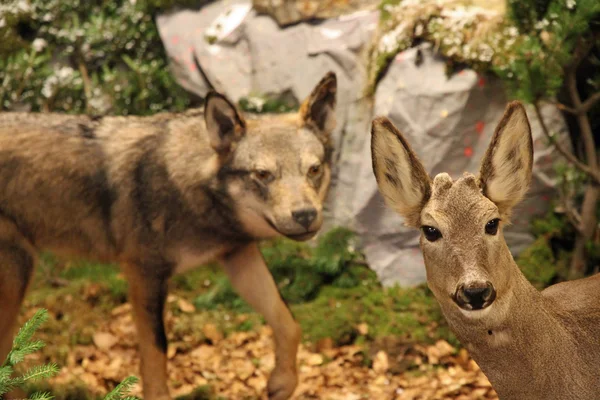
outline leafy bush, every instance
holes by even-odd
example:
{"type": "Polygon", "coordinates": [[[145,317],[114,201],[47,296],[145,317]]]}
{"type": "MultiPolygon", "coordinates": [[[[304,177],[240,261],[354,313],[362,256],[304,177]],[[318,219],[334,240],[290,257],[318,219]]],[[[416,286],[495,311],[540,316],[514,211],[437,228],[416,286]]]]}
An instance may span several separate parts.
{"type": "Polygon", "coordinates": [[[190,103],[190,96],[176,84],[169,71],[167,60],[153,17],[159,11],[175,5],[187,6],[201,4],[204,0],[90,1],[33,0],[29,1],[9,0],[0,5],[0,64],[0,109],[24,109],[99,114],[151,114],[165,110],[182,110],[190,103]]]}
{"type": "MultiPolygon", "coordinates": [[[[336,228],[324,234],[320,239],[315,247],[285,239],[280,239],[264,244],[261,249],[267,263],[285,301],[292,304],[305,302],[314,299],[324,285],[329,285],[348,288],[358,286],[366,279],[376,279],[368,268],[361,266],[360,256],[354,249],[354,233],[342,228],[336,228]]],[[[220,303],[232,307],[246,307],[244,302],[238,297],[228,280],[224,276],[217,281],[212,290],[196,298],[195,305],[201,309],[213,308],[220,303]]]]}

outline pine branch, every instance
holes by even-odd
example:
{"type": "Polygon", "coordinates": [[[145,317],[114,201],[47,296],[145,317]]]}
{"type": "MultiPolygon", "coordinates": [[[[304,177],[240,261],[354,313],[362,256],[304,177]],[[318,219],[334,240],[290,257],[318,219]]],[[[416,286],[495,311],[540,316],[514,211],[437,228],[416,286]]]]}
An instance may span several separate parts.
{"type": "Polygon", "coordinates": [[[106,396],[103,400],[122,400],[120,399],[129,400],[137,400],[137,398],[129,396],[124,398],[127,394],[131,389],[134,384],[138,382],[138,378],[131,376],[125,379],[110,392],[106,396]]]}
{"type": "Polygon", "coordinates": [[[29,400],[50,400],[54,399],[54,396],[47,392],[39,392],[31,395],[30,394],[29,400]]]}
{"type": "Polygon", "coordinates": [[[46,345],[42,340],[37,340],[24,345],[20,348],[13,349],[10,353],[8,358],[8,362],[12,365],[22,362],[26,356],[40,350],[46,345]]]}
{"type": "Polygon", "coordinates": [[[24,374],[18,378],[23,384],[27,381],[34,381],[40,379],[47,379],[57,374],[59,370],[58,366],[54,363],[51,364],[35,366],[31,368],[24,374]]]}
{"type": "Polygon", "coordinates": [[[41,309],[35,313],[33,317],[24,324],[19,330],[13,342],[13,350],[22,348],[26,344],[30,341],[33,335],[39,328],[41,324],[47,320],[47,310],[41,309]]]}

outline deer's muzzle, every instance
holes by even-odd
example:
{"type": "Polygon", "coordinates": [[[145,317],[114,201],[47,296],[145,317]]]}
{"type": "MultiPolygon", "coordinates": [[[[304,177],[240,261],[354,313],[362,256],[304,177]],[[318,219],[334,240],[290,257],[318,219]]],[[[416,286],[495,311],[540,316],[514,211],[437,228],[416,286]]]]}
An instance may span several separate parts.
{"type": "Polygon", "coordinates": [[[491,305],[496,297],[496,292],[491,282],[487,281],[477,281],[459,285],[453,297],[453,299],[458,306],[463,309],[469,311],[481,310],[491,305]]]}

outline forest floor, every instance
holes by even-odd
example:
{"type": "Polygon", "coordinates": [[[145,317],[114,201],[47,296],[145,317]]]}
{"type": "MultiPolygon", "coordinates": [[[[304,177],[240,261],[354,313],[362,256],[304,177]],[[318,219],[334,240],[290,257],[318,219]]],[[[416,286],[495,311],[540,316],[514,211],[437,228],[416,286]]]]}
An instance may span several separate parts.
{"type": "MultiPolygon", "coordinates": [[[[365,279],[355,287],[342,288],[324,284],[313,298],[290,306],[303,328],[303,341],[299,354],[299,385],[292,399],[354,400],[365,399],[498,399],[487,379],[449,331],[431,294],[425,286],[409,289],[381,288],[368,271],[365,279]]],[[[130,306],[126,299],[126,283],[116,267],[82,263],[60,263],[46,260],[38,270],[30,291],[26,298],[20,320],[21,324],[41,307],[49,311],[49,319],[35,336],[48,344],[43,350],[29,357],[25,366],[45,362],[56,362],[61,369],[57,377],[28,390],[49,390],[60,400],[96,400],[129,375],[138,375],[139,359],[136,349],[136,337],[130,306]]],[[[173,396],[188,400],[266,399],[265,386],[274,362],[271,332],[262,319],[233,294],[223,297],[220,286],[225,278],[217,267],[207,266],[173,279],[167,303],[166,322],[168,335],[169,385],[173,396]]],[[[131,394],[142,397],[139,383],[131,394]]]]}

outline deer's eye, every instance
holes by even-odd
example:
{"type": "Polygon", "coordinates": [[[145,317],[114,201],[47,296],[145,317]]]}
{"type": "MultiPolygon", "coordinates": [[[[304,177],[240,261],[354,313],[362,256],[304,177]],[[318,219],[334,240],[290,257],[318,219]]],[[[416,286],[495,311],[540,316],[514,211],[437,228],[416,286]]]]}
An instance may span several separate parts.
{"type": "Polygon", "coordinates": [[[258,170],[254,172],[254,176],[255,178],[263,183],[267,183],[271,182],[274,178],[273,174],[270,172],[266,170],[258,170]]]}
{"type": "Polygon", "coordinates": [[[314,178],[319,177],[322,172],[322,166],[321,164],[318,164],[311,166],[308,171],[308,176],[312,178],[314,178]]]}
{"type": "Polygon", "coordinates": [[[436,228],[429,226],[424,226],[423,225],[422,230],[426,239],[431,242],[434,242],[441,238],[442,236],[441,232],[436,228]]]}
{"type": "Polygon", "coordinates": [[[485,233],[489,235],[496,235],[498,230],[499,224],[500,219],[496,218],[487,222],[485,226],[485,233]]]}

